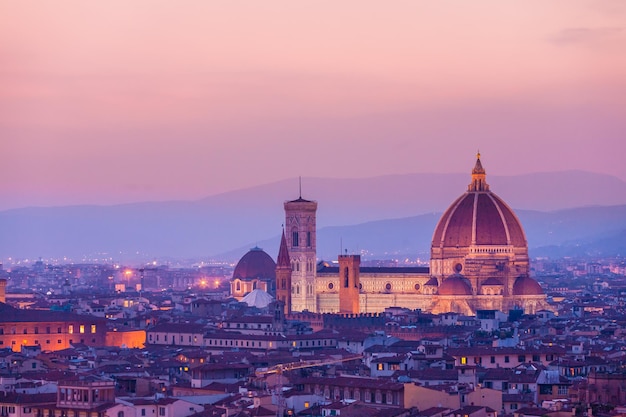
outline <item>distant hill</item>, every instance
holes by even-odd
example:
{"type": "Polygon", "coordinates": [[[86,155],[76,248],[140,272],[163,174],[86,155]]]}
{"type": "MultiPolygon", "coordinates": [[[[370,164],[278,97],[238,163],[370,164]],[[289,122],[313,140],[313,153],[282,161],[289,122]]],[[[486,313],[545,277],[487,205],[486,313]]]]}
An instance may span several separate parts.
{"type": "MultiPolygon", "coordinates": [[[[591,207],[545,212],[522,210],[516,211],[526,231],[531,256],[546,256],[553,257],[591,255],[626,255],[626,205],[605,207],[591,207]]],[[[318,257],[325,260],[335,259],[342,249],[347,249],[351,253],[363,253],[367,259],[429,259],[432,234],[441,213],[397,219],[376,221],[357,225],[322,228],[318,230],[318,257]]],[[[256,243],[274,257],[278,252],[279,236],[256,243]]],[[[237,261],[251,246],[249,245],[221,254],[223,258],[237,261]]]]}
{"type": "MultiPolygon", "coordinates": [[[[135,260],[165,256],[174,258],[209,257],[218,254],[226,254],[234,248],[246,248],[257,243],[274,256],[277,249],[277,238],[284,220],[283,201],[298,197],[298,180],[290,179],[213,196],[197,201],[154,202],[108,206],[81,206],[13,209],[0,212],[0,257],[67,257],[78,259],[84,256],[111,257],[115,260],[135,260]]],[[[470,174],[411,174],[361,179],[337,179],[303,178],[303,197],[318,201],[319,254],[326,258],[334,256],[344,247],[352,251],[367,250],[377,257],[407,254],[411,256],[428,251],[433,228],[441,212],[466,189],[470,174]]],[[[488,176],[490,187],[518,212],[527,231],[531,247],[555,245],[585,237],[602,237],[609,232],[615,233],[626,217],[622,205],[626,205],[626,183],[614,177],[577,171],[504,177],[488,176]],[[572,210],[562,210],[582,206],[588,206],[572,210]]]]}

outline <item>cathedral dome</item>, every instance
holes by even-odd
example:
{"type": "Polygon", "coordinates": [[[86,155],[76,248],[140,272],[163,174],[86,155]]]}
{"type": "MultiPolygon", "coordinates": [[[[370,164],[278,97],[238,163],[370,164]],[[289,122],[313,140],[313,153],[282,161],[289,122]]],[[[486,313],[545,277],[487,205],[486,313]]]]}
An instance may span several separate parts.
{"type": "Polygon", "coordinates": [[[517,278],[514,283],[513,288],[513,295],[543,295],[544,293],[541,287],[537,281],[530,277],[526,275],[522,275],[517,278]]]}
{"type": "Polygon", "coordinates": [[[510,207],[499,197],[490,191],[485,179],[485,171],[481,163],[479,154],[474,168],[472,172],[472,183],[468,186],[468,191],[459,197],[445,212],[437,224],[433,235],[432,248],[466,248],[472,246],[504,246],[527,247],[526,237],[520,222],[510,207]]]}
{"type": "Polygon", "coordinates": [[[467,280],[463,276],[459,274],[455,274],[445,279],[439,287],[438,292],[439,295],[472,295],[471,287],[467,280]]]}
{"type": "Polygon", "coordinates": [[[249,280],[250,279],[270,279],[274,280],[276,276],[276,264],[272,258],[265,252],[261,248],[255,247],[248,252],[240,259],[233,272],[233,279],[249,280]]]}

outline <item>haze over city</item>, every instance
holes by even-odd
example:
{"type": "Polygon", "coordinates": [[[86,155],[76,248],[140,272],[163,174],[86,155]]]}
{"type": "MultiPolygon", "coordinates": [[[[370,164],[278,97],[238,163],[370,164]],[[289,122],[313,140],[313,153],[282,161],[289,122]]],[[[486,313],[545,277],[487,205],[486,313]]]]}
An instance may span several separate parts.
{"type": "Polygon", "coordinates": [[[123,2],[3,2],[0,6],[0,132],[2,156],[0,167],[0,208],[86,204],[106,205],[151,200],[192,199],[298,176],[336,178],[359,178],[411,173],[466,173],[472,157],[479,148],[488,160],[488,172],[502,176],[555,171],[584,170],[626,179],[623,156],[626,127],[626,4],[618,0],[584,1],[512,2],[482,1],[464,2],[401,2],[345,1],[185,2],[145,1],[123,2]]]}

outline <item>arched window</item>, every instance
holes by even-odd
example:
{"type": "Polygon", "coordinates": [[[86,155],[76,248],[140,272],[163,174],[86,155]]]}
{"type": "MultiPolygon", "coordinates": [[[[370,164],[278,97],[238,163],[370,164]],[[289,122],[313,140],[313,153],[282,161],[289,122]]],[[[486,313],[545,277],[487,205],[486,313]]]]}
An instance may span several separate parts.
{"type": "Polygon", "coordinates": [[[345,267],[344,272],[344,287],[347,288],[349,287],[349,268],[347,267],[345,267]]]}
{"type": "Polygon", "coordinates": [[[239,292],[241,291],[241,283],[238,279],[236,282],[236,291],[239,292]]]}

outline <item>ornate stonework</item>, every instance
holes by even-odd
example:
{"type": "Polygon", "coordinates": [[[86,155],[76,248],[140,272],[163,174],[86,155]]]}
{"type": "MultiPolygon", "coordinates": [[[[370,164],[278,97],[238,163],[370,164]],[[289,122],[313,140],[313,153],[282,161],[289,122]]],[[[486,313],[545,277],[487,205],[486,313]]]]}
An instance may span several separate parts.
{"type": "Polygon", "coordinates": [[[317,202],[304,199],[300,197],[296,200],[284,202],[285,218],[285,227],[286,241],[292,268],[292,274],[291,279],[292,283],[291,306],[291,311],[304,311],[317,312],[317,306],[315,294],[316,260],[316,218],[317,202]]]}
{"type": "Polygon", "coordinates": [[[430,267],[394,268],[379,268],[359,267],[358,272],[346,275],[356,258],[352,255],[343,255],[343,267],[322,264],[316,266],[316,215],[317,203],[300,198],[284,204],[286,222],[285,229],[286,244],[291,264],[291,311],[305,311],[324,313],[378,313],[394,306],[439,313],[452,312],[473,315],[479,309],[494,309],[506,312],[512,309],[522,309],[528,314],[543,309],[552,310],[539,284],[529,276],[528,244],[521,223],[511,208],[499,197],[491,191],[486,179],[486,173],[478,153],[467,191],[454,201],[444,213],[435,228],[432,239],[430,267]]]}
{"type": "MultiPolygon", "coordinates": [[[[452,312],[473,315],[480,309],[496,309],[506,312],[511,309],[519,308],[530,314],[542,309],[552,310],[539,285],[529,275],[528,247],[524,231],[519,220],[511,208],[499,197],[491,191],[486,179],[486,173],[478,153],[467,191],[452,203],[442,216],[434,231],[432,242],[430,268],[361,268],[360,281],[359,306],[362,313],[382,312],[386,307],[397,306],[437,313],[452,312]]],[[[316,282],[317,307],[319,312],[339,312],[339,269],[322,265],[318,270],[316,282]]]]}

